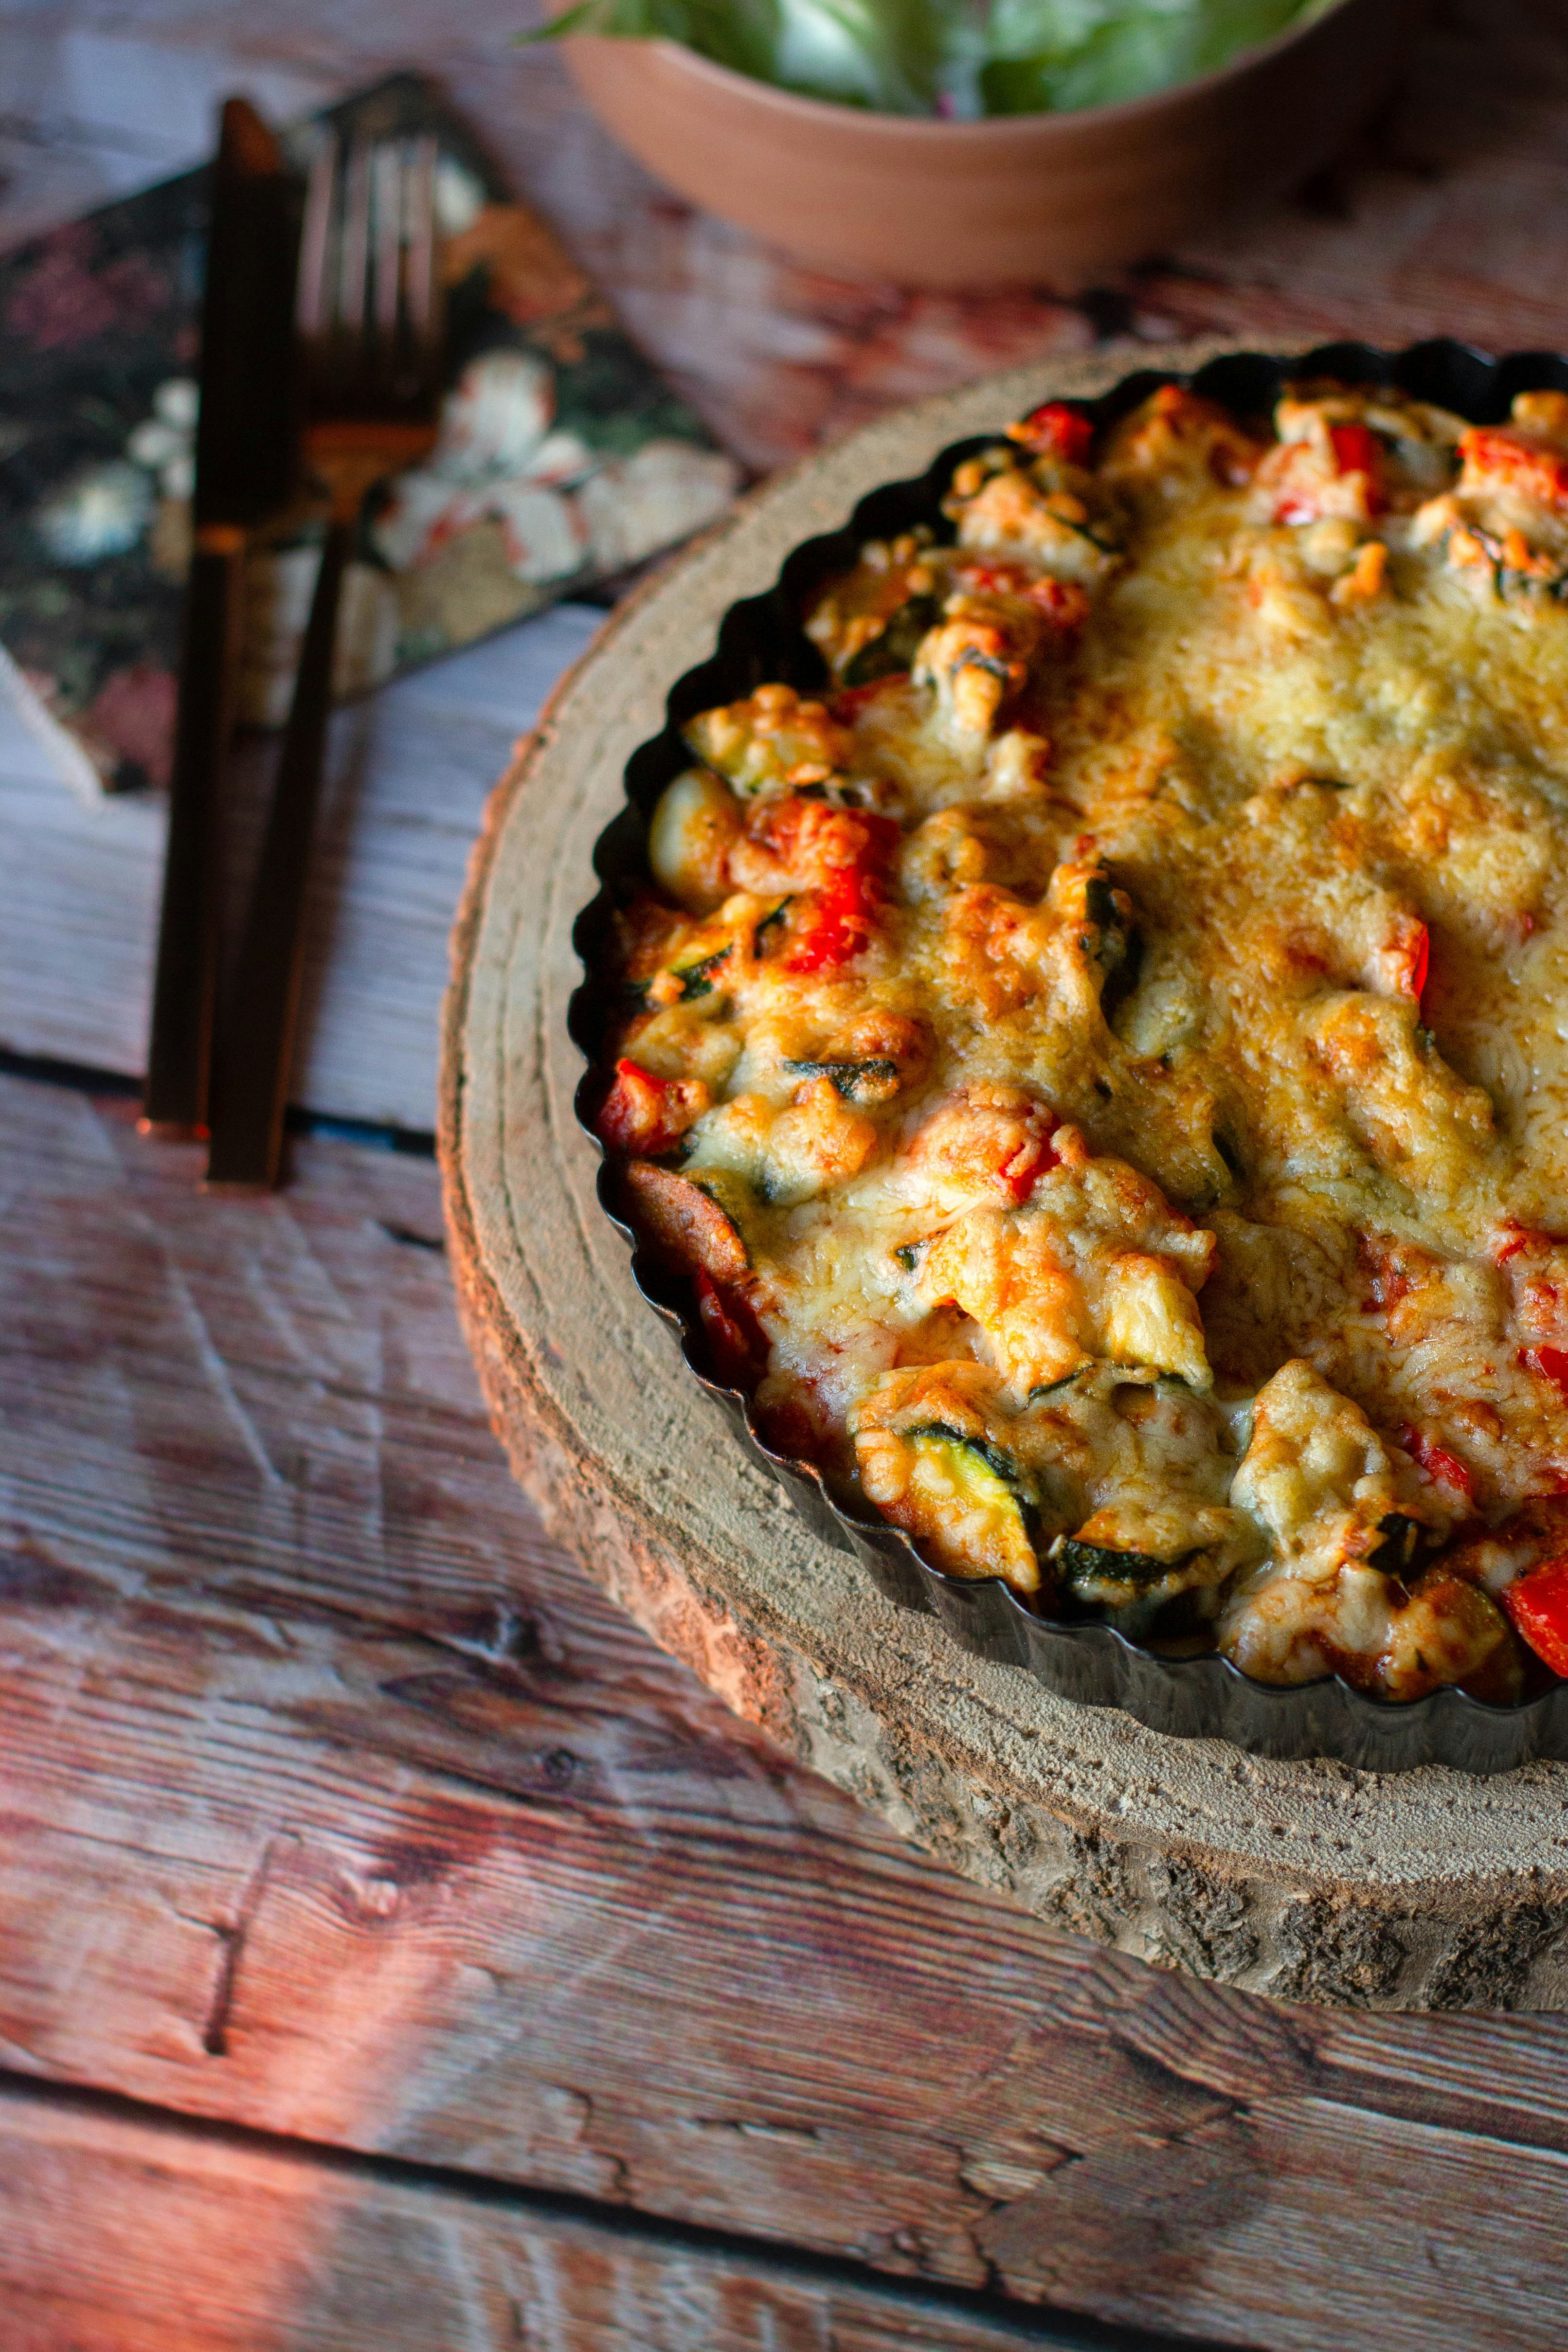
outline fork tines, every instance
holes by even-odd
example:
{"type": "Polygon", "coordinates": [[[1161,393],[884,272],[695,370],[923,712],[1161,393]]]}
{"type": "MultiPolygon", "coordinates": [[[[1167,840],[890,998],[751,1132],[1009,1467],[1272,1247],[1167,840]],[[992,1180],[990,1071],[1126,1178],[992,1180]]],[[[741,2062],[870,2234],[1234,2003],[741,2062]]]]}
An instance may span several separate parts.
{"type": "Polygon", "coordinates": [[[311,409],[395,409],[419,399],[428,387],[439,352],[440,326],[434,220],[437,141],[428,133],[344,142],[330,132],[316,151],[310,168],[300,265],[297,322],[309,361],[311,409]]]}
{"type": "Polygon", "coordinates": [[[326,139],[310,165],[298,288],[297,322],[307,391],[306,459],[331,499],[321,560],[247,915],[214,1059],[208,1184],[252,1187],[277,1182],[301,976],[305,901],[331,703],[338,604],[365,494],[390,475],[419,461],[436,442],[442,355],[435,211],[437,142],[426,134],[374,141],[326,139]]]}

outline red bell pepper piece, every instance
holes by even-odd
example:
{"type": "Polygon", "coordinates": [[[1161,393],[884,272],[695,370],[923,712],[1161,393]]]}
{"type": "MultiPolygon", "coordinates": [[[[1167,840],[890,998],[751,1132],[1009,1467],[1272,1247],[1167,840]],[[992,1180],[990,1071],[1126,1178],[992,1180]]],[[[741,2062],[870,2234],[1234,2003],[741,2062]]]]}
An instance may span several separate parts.
{"type": "Polygon", "coordinates": [[[1399,1431],[1398,1442],[1429,1477],[1450,1487],[1468,1500],[1474,1499],[1474,1476],[1468,1465],[1426,1433],[1407,1424],[1399,1431]]]}
{"type": "Polygon", "coordinates": [[[721,1290],[705,1270],[698,1269],[694,1278],[700,1317],[710,1347],[715,1367],[722,1378],[738,1382],[755,1379],[766,1364],[768,1342],[749,1302],[733,1290],[721,1290]]]}
{"type": "MultiPolygon", "coordinates": [[[[1382,512],[1388,503],[1383,488],[1380,448],[1375,435],[1364,425],[1354,423],[1331,426],[1329,435],[1335,470],[1341,478],[1358,474],[1366,478],[1365,509],[1369,516],[1382,512]]],[[[1275,520],[1283,524],[1300,524],[1316,520],[1321,511],[1310,484],[1292,488],[1287,476],[1287,486],[1276,508],[1275,520]]]]}
{"type": "Polygon", "coordinates": [[[881,897],[872,877],[860,866],[837,868],[825,886],[812,896],[795,940],[784,960],[786,970],[805,973],[838,969],[868,946],[881,897]]]}
{"type": "Polygon", "coordinates": [[[1381,453],[1376,436],[1364,424],[1352,423],[1331,426],[1330,436],[1337,469],[1342,477],[1355,473],[1366,475],[1369,482],[1369,509],[1373,510],[1384,503],[1380,487],[1381,453]]]}
{"type": "Polygon", "coordinates": [[[1067,404],[1048,401],[1009,428],[1009,436],[1037,456],[1051,456],[1076,466],[1088,466],[1094,438],[1094,427],[1091,420],[1067,404]]]}
{"type": "Polygon", "coordinates": [[[895,820],[868,812],[837,813],[832,820],[839,834],[836,852],[847,861],[828,866],[821,885],[804,897],[794,939],[783,960],[784,969],[804,973],[837,970],[867,948],[883,904],[881,877],[900,835],[895,820]]]}
{"type": "Polygon", "coordinates": [[[1568,1677],[1568,1559],[1549,1559],[1526,1571],[1502,1592],[1501,1604],[1519,1634],[1555,1674],[1568,1677]]]}
{"type": "Polygon", "coordinates": [[[1427,928],[1424,923],[1416,922],[1408,940],[1401,943],[1404,992],[1419,1003],[1428,977],[1430,961],[1430,941],[1427,928]]]}
{"type": "Polygon", "coordinates": [[[1542,1344],[1520,1349],[1519,1360],[1526,1368],[1550,1381],[1558,1389],[1564,1401],[1568,1403],[1568,1350],[1550,1344],[1542,1344]]]}
{"type": "Polygon", "coordinates": [[[1363,1301],[1363,1313],[1386,1312],[1397,1307],[1414,1287],[1409,1273],[1394,1253],[1369,1236],[1362,1235],[1357,1245],[1357,1265],[1371,1276],[1371,1289],[1363,1301]]]}
{"type": "Polygon", "coordinates": [[[1503,487],[1546,508],[1568,506],[1568,455],[1536,437],[1509,427],[1472,427],[1460,437],[1458,450],[1466,470],[1462,488],[1503,487]]]}
{"type": "Polygon", "coordinates": [[[1039,1176],[1058,1163],[1058,1156],[1051,1139],[1057,1121],[1052,1114],[1047,1113],[1047,1123],[1028,1140],[998,1172],[998,1185],[1010,1201],[1020,1205],[1028,1199],[1039,1176]]]}
{"type": "Polygon", "coordinates": [[[1499,1226],[1493,1246],[1493,1262],[1500,1267],[1515,1256],[1522,1254],[1542,1255],[1563,1246],[1563,1238],[1538,1229],[1525,1227],[1511,1218],[1503,1220],[1499,1226]]]}
{"type": "Polygon", "coordinates": [[[617,1060],[614,1083],[598,1115],[597,1129],[602,1140],[614,1150],[636,1157],[656,1158],[670,1151],[709,1101],[707,1087],[689,1082],[660,1080],[628,1057],[617,1060]]]}
{"type": "Polygon", "coordinates": [[[833,696],[828,707],[831,718],[839,724],[852,726],[862,711],[885,690],[893,685],[906,683],[910,675],[908,671],[889,672],[860,687],[841,688],[833,696]]]}

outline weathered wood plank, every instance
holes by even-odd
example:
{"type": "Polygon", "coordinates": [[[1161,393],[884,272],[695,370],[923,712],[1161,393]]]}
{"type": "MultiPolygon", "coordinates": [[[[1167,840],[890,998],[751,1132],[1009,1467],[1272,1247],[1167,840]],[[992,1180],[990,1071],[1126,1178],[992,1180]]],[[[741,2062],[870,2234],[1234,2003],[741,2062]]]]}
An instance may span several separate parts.
{"type": "Polygon", "coordinates": [[[766,2254],[669,2238],[391,2170],[322,2161],[289,2147],[192,2134],[146,2117],[51,2103],[0,2086],[0,2318],[8,2352],[1020,2352],[1038,2345],[1090,2352],[1079,2331],[771,2259],[766,2254]]]}
{"type": "MultiPolygon", "coordinates": [[[[603,615],[575,604],[558,608],[337,714],[332,722],[309,916],[301,1052],[293,1097],[313,1111],[428,1131],[433,1125],[436,1009],[445,977],[449,929],[474,833],[494,777],[558,676],[583,649],[603,615]]],[[[0,696],[0,1047],[135,1075],[143,1067],[164,822],[163,803],[145,797],[84,803],[54,772],[47,752],[0,696]]],[[[239,803],[258,797],[272,753],[255,740],[242,747],[234,784],[239,803]]]]}
{"type": "Polygon", "coordinates": [[[910,1863],[835,1845],[796,1791],[769,1785],[759,1759],[733,1759],[720,1797],[688,1749],[650,1753],[648,1727],[535,1700],[405,1640],[358,1641],[295,1617],[181,1610],[166,1602],[77,1623],[14,1608],[6,1638],[6,1851],[0,1892],[8,1927],[0,2011],[8,2059],[279,2131],[580,2193],[1133,2324],[1319,2352],[1374,2334],[1389,2347],[1556,2350],[1568,2271],[1568,2157],[1401,2121],[1315,2098],[1286,2063],[1240,2101],[1115,2040],[1042,1931],[910,1863]]]}
{"type": "Polygon", "coordinates": [[[1338,2352],[1341,2273],[1376,2263],[1388,2300],[1377,2330],[1391,2347],[1553,2347],[1548,2305],[1568,2287],[1568,2081],[1557,2021],[1340,2019],[1209,1989],[1063,1937],[909,1850],[830,1787],[789,1764],[652,1646],[544,1541],[484,1428],[451,1311],[428,1162],[321,1142],[302,1147],[300,1181],[261,1211],[197,1198],[191,1155],[137,1139],[123,1107],[0,1081],[0,2063],[219,2118],[518,2181],[1151,2326],[1338,2352]],[[1484,2283],[1509,2261],[1520,2201],[1530,2208],[1534,2287],[1501,2315],[1484,2283]],[[1460,2244],[1473,2252],[1473,2292],[1454,2285],[1460,2244]]]}
{"type": "Polygon", "coordinates": [[[1568,157],[1562,132],[1568,102],[1568,20],[1552,0],[1449,0],[1433,11],[1401,94],[1358,149],[1305,194],[1231,233],[1195,242],[1173,267],[1156,267],[1130,280],[1142,307],[1189,331],[1247,334],[1279,350],[1347,334],[1391,347],[1445,333],[1499,351],[1568,348],[1568,292],[1562,275],[1562,226],[1568,205],[1568,157]]]}
{"type": "Polygon", "coordinates": [[[1384,344],[1452,332],[1505,350],[1568,344],[1559,229],[1568,195],[1562,124],[1568,96],[1568,27],[1553,0],[1444,0],[1419,37],[1398,100],[1331,175],[1224,230],[1196,238],[1167,263],[1126,273],[1081,307],[1054,300],[1041,289],[969,298],[847,284],[786,264],[752,240],[659,194],[538,73],[521,96],[494,63],[464,62],[465,90],[521,175],[560,222],[645,342],[680,379],[728,442],[758,467],[778,465],[908,402],[1008,366],[1056,358],[1111,332],[1135,342],[1210,331],[1289,349],[1349,331],[1384,344]]]}
{"type": "MultiPolygon", "coordinates": [[[[68,79],[78,55],[171,53],[171,89],[205,89],[268,70],[342,82],[422,59],[439,73],[514,173],[559,223],[637,332],[738,453],[759,467],[797,456],[900,403],[1005,366],[1080,350],[1110,330],[1132,340],[1211,331],[1286,346],[1350,331],[1389,343],[1448,331],[1501,347],[1568,343],[1557,229],[1568,195],[1561,127],[1568,93],[1568,27],[1549,0],[1448,0],[1418,43],[1404,97],[1331,183],[1186,249],[1174,265],[1133,273],[1083,307],[1033,289],[976,299],[831,281],[669,200],[596,130],[551,56],[510,50],[522,0],[478,0],[456,23],[421,0],[336,10],[329,26],[306,0],[275,0],[262,22],[240,22],[230,0],[132,0],[110,12],[84,0],[68,17],[30,16],[18,69],[17,126],[26,128],[27,89],[68,79]]],[[[339,720],[298,1097],[314,1109],[428,1128],[431,1004],[444,968],[446,926],[484,793],[538,697],[531,676],[478,710],[463,658],[339,720]]],[[[142,1055],[161,817],[153,806],[88,813],[0,732],[0,1045],[132,1071],[142,1055]]],[[[15,166],[0,222],[36,225],[64,133],[51,115],[6,160],[15,166]]],[[[470,658],[492,679],[563,622],[534,624],[470,658]]],[[[106,168],[125,174],[106,125],[106,168]]],[[[72,121],[68,137],[90,145],[91,122],[72,121]]]]}
{"type": "MultiPolygon", "coordinates": [[[[1276,2343],[1557,2344],[1546,2306],[1563,2291],[1560,2171],[1517,2148],[1568,2149],[1568,2042],[1557,2019],[1384,2018],[1280,2010],[1089,1952],[924,1864],[734,1725],[563,1567],[510,1487],[478,1418],[437,1258],[374,1222],[435,1235],[429,1170],[319,1152],[283,1215],[220,1228],[113,1126],[44,1135],[9,1235],[26,1231],[28,1350],[0,1370],[6,1650],[24,1700],[50,1717],[26,1818],[9,1814],[15,1739],[0,1730],[0,1847],[11,1876],[0,1948],[0,2025],[13,2063],[91,2075],[206,2110],[286,2114],[290,2068],[322,2113],[334,2083],[363,2145],[426,2145],[517,2176],[720,2216],[918,2268],[1205,2326],[1276,2343]],[[256,1724],[289,1690],[300,1706],[313,1848],[292,1844],[295,1748],[268,1752],[256,1724]],[[427,1860],[499,1822],[493,1851],[426,1896],[427,1860]],[[115,1792],[123,1722],[147,1734],[115,1792]],[[750,1874],[767,1880],[754,1920],[741,1916],[750,1874]],[[1077,2285],[1050,2269],[1064,2237],[1077,2285]]],[[[434,18],[424,0],[333,14],[279,0],[244,44],[351,79],[424,54],[573,237],[640,332],[739,450],[765,465],[920,393],[1088,341],[1098,326],[1221,331],[1283,345],[1351,329],[1384,342],[1456,330],[1497,345],[1568,341],[1559,277],[1568,37],[1550,0],[1449,0],[1421,45],[1407,100],[1334,184],[1116,288],[1091,315],[1037,293],[976,302],[831,284],[666,201],[581,116],[550,58],[507,54],[512,6],[434,18]]],[[[145,811],[116,811],[87,836],[51,778],[30,794],[0,786],[0,1033],[28,1049],[134,1067],[153,867],[145,811]],[[18,977],[48,1020],[10,1034],[18,977]]],[[[84,2146],[61,2168],[94,2189],[47,2269],[67,2299],[5,2311],[7,2347],[145,2347],[257,2344],[265,2300],[216,2302],[217,2336],[196,2336],[191,2263],[287,2202],[237,2177],[170,2192],[161,2265],[134,2225],[106,2247],[104,2288],[73,2284],[141,2169],[91,2170],[84,2146]]],[[[355,913],[414,913],[397,971],[374,937],[366,985],[323,1006],[320,1108],[426,1124],[399,1041],[424,1021],[445,927],[426,874],[395,857],[355,913]]],[[[352,2241],[400,2291],[343,2315],[342,2263],[291,2342],[355,2345],[416,2313],[418,2343],[513,2341],[483,2334],[468,2282],[497,2275],[487,2240],[447,2299],[421,2302],[396,2248],[426,2227],[422,2206],[352,2241]]],[[[544,2267],[576,2348],[670,2306],[618,2272],[577,2305],[544,2267]]],[[[235,42],[227,0],[131,0],[113,18],[191,49],[235,42]]],[[[454,838],[501,747],[441,719],[414,783],[455,772],[454,838]]],[[[736,2343],[860,2345],[847,2316],[754,2297],[736,2343]]],[[[668,2342],[728,2341],[681,2276],[668,2342]]],[[[1477,1953],[1465,1997],[1503,2002],[1515,1987],[1477,1953]]]]}
{"type": "MultiPolygon", "coordinates": [[[[7,98],[0,126],[0,247],[11,246],[37,231],[200,164],[211,153],[214,120],[234,84],[233,58],[76,23],[63,25],[42,11],[7,11],[0,29],[0,59],[7,98]]],[[[285,122],[337,95],[333,79],[300,66],[259,66],[247,75],[247,92],[268,119],[285,122]]]]}
{"type": "Polygon", "coordinates": [[[1481,2014],[1419,2021],[1422,2030],[1409,2034],[1387,2030],[1386,2021],[1352,2014],[1328,2020],[1314,2043],[1318,2084],[1324,2095],[1380,2108],[1418,2121],[1552,2147],[1568,2155],[1568,2025],[1562,2017],[1517,2019],[1481,2014]]]}
{"type": "Polygon", "coordinates": [[[151,1146],[133,1133],[133,1106],[97,1111],[83,1097],[16,1080],[0,1080],[5,1129],[0,1286],[9,1345],[0,1361],[7,1447],[20,1484],[10,1490],[38,1560],[58,1559],[127,1592],[151,1576],[209,1583],[215,1591],[350,1602],[369,1620],[480,1640],[482,1612],[505,1595],[509,1559],[536,1556],[542,1542],[486,1430],[449,1302],[435,1173],[428,1161],[393,1153],[304,1145],[302,1182],[265,1204],[201,1199],[199,1150],[151,1146]]]}

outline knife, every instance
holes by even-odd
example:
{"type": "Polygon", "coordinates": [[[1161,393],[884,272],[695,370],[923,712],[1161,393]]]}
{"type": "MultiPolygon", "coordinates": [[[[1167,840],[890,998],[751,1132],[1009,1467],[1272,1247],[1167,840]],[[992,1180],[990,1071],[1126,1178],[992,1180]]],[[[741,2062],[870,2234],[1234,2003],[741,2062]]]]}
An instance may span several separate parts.
{"type": "Polygon", "coordinates": [[[211,223],[204,297],[194,512],[194,549],[185,597],[166,847],[142,1126],[150,1133],[184,1138],[205,1131],[218,955],[221,883],[221,779],[233,730],[242,639],[245,560],[249,531],[286,503],[293,486],[296,435],[292,320],[299,235],[298,190],[274,135],[246,100],[226,101],[212,179],[211,223]]]}

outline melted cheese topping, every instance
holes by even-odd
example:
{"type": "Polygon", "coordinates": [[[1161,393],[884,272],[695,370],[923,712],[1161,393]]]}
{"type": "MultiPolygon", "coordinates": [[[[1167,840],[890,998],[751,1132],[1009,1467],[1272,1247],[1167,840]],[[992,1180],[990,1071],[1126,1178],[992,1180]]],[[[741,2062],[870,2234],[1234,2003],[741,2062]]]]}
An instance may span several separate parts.
{"type": "Polygon", "coordinates": [[[1524,394],[1509,427],[1481,429],[1394,394],[1306,386],[1281,403],[1268,439],[1181,390],[1160,392],[1097,452],[1081,415],[1049,406],[956,472],[947,507],[954,535],[869,545],[807,617],[834,683],[817,700],[773,686],[689,726],[694,767],[666,792],[649,837],[658,889],[622,918],[627,1012],[600,1132],[628,1162],[635,1215],[697,1285],[719,1365],[751,1386],[776,1443],[816,1455],[956,1574],[1001,1574],[1050,1612],[1093,1612],[1173,1651],[1216,1643],[1251,1675],[1288,1683],[1331,1670],[1394,1697],[1457,1680],[1490,1697],[1518,1696],[1546,1671],[1509,1623],[1521,1579],[1541,1598],[1568,1549],[1551,1497],[1568,1486],[1568,400],[1524,394]]]}

